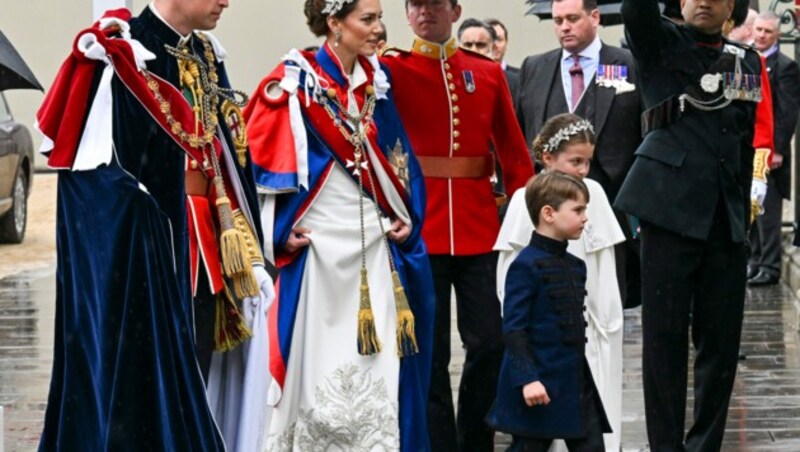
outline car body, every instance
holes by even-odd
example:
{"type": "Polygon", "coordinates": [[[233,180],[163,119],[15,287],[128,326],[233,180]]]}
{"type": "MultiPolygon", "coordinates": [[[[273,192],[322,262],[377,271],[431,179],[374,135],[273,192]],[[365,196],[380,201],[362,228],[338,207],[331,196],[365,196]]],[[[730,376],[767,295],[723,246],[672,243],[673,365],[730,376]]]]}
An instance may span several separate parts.
{"type": "Polygon", "coordinates": [[[0,91],[0,243],[21,243],[24,238],[27,219],[27,201],[32,186],[33,166],[33,147],[31,135],[27,128],[14,120],[4,95],[0,91]]]}

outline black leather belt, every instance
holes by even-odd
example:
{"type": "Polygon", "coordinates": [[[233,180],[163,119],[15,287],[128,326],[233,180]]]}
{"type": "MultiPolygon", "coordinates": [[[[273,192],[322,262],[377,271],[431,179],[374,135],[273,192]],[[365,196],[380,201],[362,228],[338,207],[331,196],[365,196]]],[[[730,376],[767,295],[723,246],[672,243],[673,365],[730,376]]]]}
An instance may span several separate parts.
{"type": "Polygon", "coordinates": [[[680,102],[677,96],[667,99],[659,104],[643,112],[641,116],[641,120],[642,136],[644,136],[649,132],[656,129],[663,128],[675,122],[687,113],[681,110],[680,106],[680,102]]]}

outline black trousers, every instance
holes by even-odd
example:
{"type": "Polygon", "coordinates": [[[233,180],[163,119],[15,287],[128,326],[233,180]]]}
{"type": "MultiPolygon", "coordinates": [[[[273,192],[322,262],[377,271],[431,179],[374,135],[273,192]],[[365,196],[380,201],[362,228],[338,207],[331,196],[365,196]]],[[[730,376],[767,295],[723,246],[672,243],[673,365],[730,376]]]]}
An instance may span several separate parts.
{"type": "Polygon", "coordinates": [[[500,304],[496,294],[496,275],[497,253],[469,256],[430,255],[437,302],[434,332],[433,359],[430,391],[428,401],[428,422],[432,451],[493,451],[494,432],[483,422],[496,396],[496,387],[503,350],[500,304]],[[451,290],[454,286],[456,295],[457,323],[461,340],[467,351],[459,390],[457,418],[454,413],[449,370],[451,351],[451,290]]]}
{"type": "MultiPolygon", "coordinates": [[[[605,452],[605,447],[603,436],[604,431],[602,419],[606,416],[600,411],[599,394],[594,390],[594,385],[584,381],[581,397],[584,405],[586,426],[585,435],[581,438],[564,439],[568,450],[572,452],[605,452]]],[[[507,452],[547,452],[555,438],[532,438],[517,436],[513,436],[512,443],[507,452]]],[[[588,377],[591,378],[591,374],[587,368],[588,377]]]]}
{"type": "Polygon", "coordinates": [[[198,286],[197,295],[193,300],[192,308],[194,329],[195,347],[199,366],[201,370],[204,381],[207,383],[214,346],[215,323],[216,309],[216,295],[212,294],[207,278],[202,271],[198,278],[198,286]]]}
{"type": "Polygon", "coordinates": [[[775,276],[779,276],[781,272],[781,233],[783,206],[781,194],[773,177],[768,175],[768,188],[764,204],[764,214],[757,218],[755,227],[751,230],[750,239],[752,250],[748,265],[775,276]]]}
{"type": "Polygon", "coordinates": [[[627,309],[637,307],[641,305],[640,247],[638,237],[634,238],[636,231],[632,231],[629,217],[623,212],[614,209],[615,216],[625,236],[625,241],[615,245],[615,260],[617,273],[617,277],[623,308],[627,309]]]}
{"type": "Polygon", "coordinates": [[[744,305],[747,250],[744,244],[731,242],[728,221],[718,212],[708,241],[690,239],[650,224],[642,223],[641,230],[643,353],[643,376],[647,429],[651,451],[720,451],[732,388],[736,374],[744,305]],[[694,395],[695,399],[693,424],[684,441],[684,426],[686,406],[688,354],[688,331],[690,324],[696,355],[694,370],[694,395]]]}

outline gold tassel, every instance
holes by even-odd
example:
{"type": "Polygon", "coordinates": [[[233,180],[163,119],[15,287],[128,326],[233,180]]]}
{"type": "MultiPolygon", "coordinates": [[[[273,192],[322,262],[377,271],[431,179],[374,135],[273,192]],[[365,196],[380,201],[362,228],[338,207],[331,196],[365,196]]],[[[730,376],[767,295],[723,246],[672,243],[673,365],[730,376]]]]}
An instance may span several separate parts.
{"type": "Polygon", "coordinates": [[[217,296],[217,300],[215,322],[215,351],[222,352],[226,352],[234,349],[253,336],[252,333],[246,324],[227,287],[222,292],[217,296]]]}
{"type": "Polygon", "coordinates": [[[247,248],[244,235],[234,227],[230,200],[225,196],[220,196],[216,201],[222,231],[220,239],[220,243],[223,269],[226,275],[230,277],[243,271],[246,263],[245,258],[245,254],[247,248]]]}
{"type": "Polygon", "coordinates": [[[397,271],[393,270],[392,275],[397,315],[397,328],[396,335],[398,356],[402,358],[419,353],[419,350],[415,334],[415,321],[413,313],[410,308],[404,289],[397,271]]]}
{"type": "Polygon", "coordinates": [[[220,236],[220,249],[224,274],[234,280],[234,290],[238,298],[243,298],[258,295],[259,287],[248,258],[247,245],[244,233],[234,226],[229,197],[220,196],[216,201],[221,226],[223,230],[220,236]]]}
{"type": "Polygon", "coordinates": [[[374,315],[371,305],[367,275],[367,269],[362,267],[361,272],[360,299],[360,304],[358,316],[358,354],[367,356],[381,352],[381,344],[376,331],[374,315]]]}
{"type": "Polygon", "coordinates": [[[253,297],[260,293],[260,288],[251,265],[246,265],[243,272],[237,274],[232,277],[235,292],[239,298],[253,297]]]}

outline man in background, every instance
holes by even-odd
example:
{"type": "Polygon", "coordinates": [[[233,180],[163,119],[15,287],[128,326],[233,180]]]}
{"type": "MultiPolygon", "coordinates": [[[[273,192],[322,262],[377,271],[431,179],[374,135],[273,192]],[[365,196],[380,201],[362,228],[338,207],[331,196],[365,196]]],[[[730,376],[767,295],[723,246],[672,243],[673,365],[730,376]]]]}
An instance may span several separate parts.
{"type": "MultiPolygon", "coordinates": [[[[593,124],[597,140],[595,154],[588,177],[601,184],[612,203],[634,159],[634,152],[641,141],[641,106],[633,60],[629,51],[608,45],[600,40],[597,33],[600,19],[597,0],[555,0],[552,5],[554,30],[560,46],[553,50],[526,58],[521,69],[518,97],[515,104],[518,119],[529,147],[547,119],[558,114],[570,112],[586,118],[593,124]]],[[[616,258],[620,292],[626,306],[640,305],[639,261],[629,221],[624,214],[618,213],[618,219],[628,241],[617,246],[616,258]]]]}
{"type": "Polygon", "coordinates": [[[789,199],[791,192],[791,140],[797,126],[798,114],[800,107],[800,70],[796,62],[781,53],[779,47],[780,19],[773,12],[766,12],[757,16],[754,22],[754,47],[765,57],[772,92],[774,127],[774,152],[772,158],[771,171],[767,177],[767,191],[763,206],[764,212],[756,221],[756,225],[751,230],[750,238],[752,250],[748,266],[748,286],[762,286],[778,284],[780,278],[781,258],[781,231],[783,206],[782,199],[789,199]]]}
{"type": "Polygon", "coordinates": [[[497,253],[491,250],[500,228],[490,177],[494,172],[493,146],[502,169],[504,184],[512,192],[523,186],[534,173],[522,134],[516,124],[508,88],[501,67],[493,61],[459,48],[453,33],[453,25],[460,19],[461,7],[457,0],[405,0],[407,18],[416,37],[411,51],[388,50],[381,61],[390,69],[398,109],[425,178],[427,206],[422,234],[428,246],[437,299],[435,318],[432,374],[428,402],[428,421],[432,451],[493,451],[493,431],[483,422],[496,395],[496,385],[503,348],[501,311],[496,292],[497,253]],[[460,338],[467,350],[459,390],[457,417],[454,411],[449,365],[451,350],[451,292],[454,288],[460,338]]]}
{"type": "Polygon", "coordinates": [[[495,60],[495,49],[497,37],[495,29],[483,21],[473,18],[468,18],[462,22],[457,33],[459,44],[461,48],[473,51],[481,54],[491,59],[495,60]]]}
{"type": "Polygon", "coordinates": [[[759,13],[753,9],[748,9],[747,17],[742,24],[732,29],[728,36],[732,40],[750,45],[753,44],[754,38],[754,24],[759,13]]]}
{"type": "Polygon", "coordinates": [[[509,65],[505,59],[506,52],[508,47],[509,37],[508,31],[505,25],[497,19],[491,18],[484,21],[488,24],[493,27],[496,33],[495,48],[495,54],[494,59],[500,64],[506,75],[513,101],[516,102],[518,84],[520,72],[520,68],[509,65]]]}

